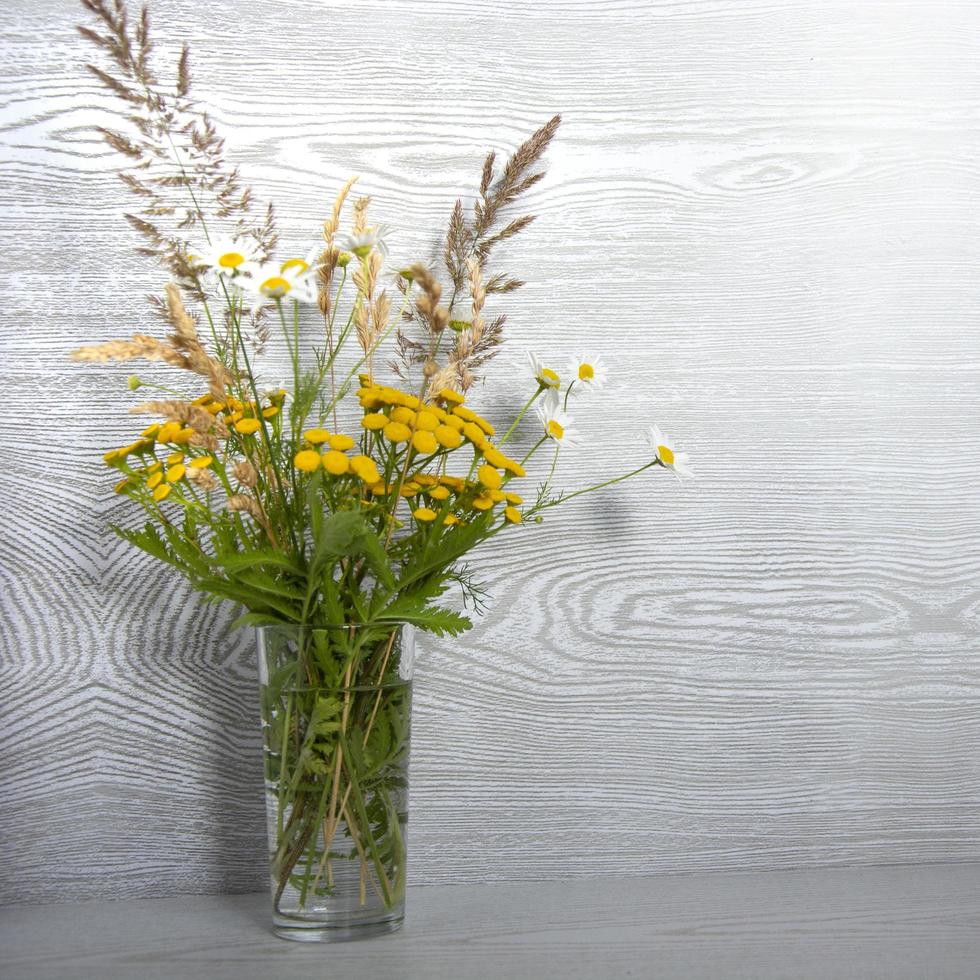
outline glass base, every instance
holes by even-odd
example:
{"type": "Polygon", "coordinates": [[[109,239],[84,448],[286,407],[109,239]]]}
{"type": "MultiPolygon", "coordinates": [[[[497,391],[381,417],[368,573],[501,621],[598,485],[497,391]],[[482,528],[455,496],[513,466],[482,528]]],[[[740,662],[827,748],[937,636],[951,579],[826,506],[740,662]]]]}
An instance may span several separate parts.
{"type": "Polygon", "coordinates": [[[278,937],[286,940],[302,942],[344,942],[368,939],[398,931],[402,927],[404,920],[402,916],[382,920],[358,923],[354,922],[338,923],[334,925],[314,922],[304,923],[300,922],[278,921],[274,923],[272,931],[278,937]]]}

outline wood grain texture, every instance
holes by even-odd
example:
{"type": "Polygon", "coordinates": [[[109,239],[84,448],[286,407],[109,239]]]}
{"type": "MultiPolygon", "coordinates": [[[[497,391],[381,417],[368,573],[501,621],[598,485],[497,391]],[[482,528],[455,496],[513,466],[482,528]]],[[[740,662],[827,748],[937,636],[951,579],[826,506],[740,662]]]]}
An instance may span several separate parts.
{"type": "MultiPolygon", "coordinates": [[[[512,354],[601,350],[616,384],[575,413],[589,442],[561,471],[570,488],[640,459],[639,425],[656,419],[694,456],[700,480],[683,488],[664,476],[579,502],[476,557],[494,598],[489,615],[460,642],[424,641],[416,689],[411,812],[412,879],[418,883],[974,860],[980,856],[980,445],[979,352],[980,7],[971,2],[786,2],[760,0],[312,3],[158,0],[153,7],[163,52],[192,39],[198,94],[210,104],[248,181],[278,205],[287,244],[306,246],[342,179],[359,172],[401,260],[428,255],[456,195],[473,188],[486,146],[507,150],[557,110],[566,120],[533,203],[541,219],[505,253],[531,284],[510,302],[512,354]]],[[[256,690],[248,636],[225,637],[230,611],[201,606],[179,582],[108,535],[107,523],[126,519],[98,454],[129,439],[124,366],[110,372],[68,364],[68,349],[154,324],[141,295],[164,280],[135,257],[115,160],[94,133],[119,111],[80,67],[92,55],[72,32],[80,13],[69,0],[38,0],[10,11],[0,29],[0,141],[3,145],[0,286],[7,301],[2,341],[0,691],[0,903],[253,890],[264,882],[256,690]]],[[[518,370],[498,362],[482,402],[491,417],[519,403],[518,370]]]]}
{"type": "Polygon", "coordinates": [[[677,875],[643,878],[414,887],[408,891],[406,924],[400,933],[369,941],[324,947],[285,942],[269,934],[268,895],[221,896],[12,908],[0,911],[5,980],[129,980],[136,975],[147,980],[250,980],[274,975],[281,980],[301,980],[329,971],[355,980],[497,980],[501,977],[533,977],[542,980],[616,980],[627,977],[747,980],[766,978],[930,980],[974,980],[980,950],[980,865],[863,869],[820,869],[803,872],[677,875]]]}

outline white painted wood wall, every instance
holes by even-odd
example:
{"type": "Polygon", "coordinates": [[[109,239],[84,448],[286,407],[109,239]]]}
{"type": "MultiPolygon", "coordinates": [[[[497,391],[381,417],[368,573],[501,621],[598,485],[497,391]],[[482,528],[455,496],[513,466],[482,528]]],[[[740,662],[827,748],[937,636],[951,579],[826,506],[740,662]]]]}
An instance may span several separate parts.
{"type": "MultiPolygon", "coordinates": [[[[192,40],[197,93],[209,103],[249,181],[277,202],[287,243],[306,245],[342,180],[359,172],[401,260],[428,255],[456,195],[472,191],[486,147],[508,150],[557,110],[566,117],[533,203],[541,218],[506,255],[531,284],[510,303],[511,352],[602,351],[619,386],[578,416],[589,439],[563,477],[570,487],[640,459],[640,426],[656,419],[694,456],[700,480],[683,488],[663,474],[573,505],[540,528],[526,528],[478,558],[494,595],[491,613],[461,642],[424,642],[417,682],[411,818],[412,877],[416,882],[974,860],[980,857],[980,352],[980,6],[976,2],[768,0],[344,2],[155,0],[154,21],[165,51],[192,40]]],[[[98,454],[129,439],[125,366],[105,372],[68,363],[71,347],[154,326],[141,295],[165,280],[133,254],[116,160],[93,133],[119,111],[81,67],[93,55],[73,31],[81,10],[70,0],[33,0],[7,9],[0,27],[2,384],[0,582],[0,902],[254,889],[264,882],[255,683],[248,637],[225,637],[229,613],[200,605],[175,579],[107,534],[106,523],[126,517],[98,454]]],[[[514,370],[498,365],[487,411],[507,411],[519,396],[514,370]]]]}

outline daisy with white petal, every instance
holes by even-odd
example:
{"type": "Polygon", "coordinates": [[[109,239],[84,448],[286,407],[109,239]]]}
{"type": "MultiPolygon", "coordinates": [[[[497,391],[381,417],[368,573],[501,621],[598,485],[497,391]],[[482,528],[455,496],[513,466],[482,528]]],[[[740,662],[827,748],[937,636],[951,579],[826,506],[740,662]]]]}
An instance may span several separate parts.
{"type": "Polygon", "coordinates": [[[385,254],[387,249],[384,239],[386,228],[382,225],[368,226],[362,231],[342,236],[338,243],[340,248],[360,258],[365,258],[375,249],[385,254]]]}
{"type": "Polygon", "coordinates": [[[578,438],[574,428],[574,419],[558,406],[557,401],[552,399],[547,399],[544,403],[537,405],[535,409],[544,431],[544,435],[562,447],[574,444],[578,438]]]}
{"type": "Polygon", "coordinates": [[[290,300],[303,303],[317,303],[316,272],[314,267],[306,265],[305,260],[295,259],[281,263],[265,263],[249,269],[247,275],[236,278],[235,283],[245,295],[251,298],[252,311],[256,312],[266,306],[290,300]]]}
{"type": "Polygon", "coordinates": [[[200,249],[189,248],[187,256],[192,266],[210,268],[216,275],[229,277],[247,271],[249,267],[261,261],[263,256],[260,248],[254,239],[246,238],[234,238],[227,236],[217,236],[200,249]]]}
{"type": "Polygon", "coordinates": [[[284,273],[289,272],[298,275],[316,271],[315,266],[321,250],[314,246],[307,254],[305,258],[295,257],[289,258],[280,264],[280,271],[284,273]]]}
{"type": "Polygon", "coordinates": [[[529,361],[533,378],[542,389],[558,389],[561,384],[561,380],[558,374],[554,369],[544,365],[534,353],[528,352],[529,361]]]}
{"type": "Polygon", "coordinates": [[[593,390],[601,388],[605,384],[607,373],[606,367],[601,359],[587,356],[581,356],[573,359],[570,363],[568,373],[575,385],[574,390],[593,390]]]}
{"type": "Polygon", "coordinates": [[[674,472],[678,479],[685,477],[693,477],[694,473],[687,462],[689,455],[685,452],[679,452],[674,449],[672,441],[658,426],[654,425],[648,430],[647,439],[654,453],[656,461],[661,465],[674,472]]]}

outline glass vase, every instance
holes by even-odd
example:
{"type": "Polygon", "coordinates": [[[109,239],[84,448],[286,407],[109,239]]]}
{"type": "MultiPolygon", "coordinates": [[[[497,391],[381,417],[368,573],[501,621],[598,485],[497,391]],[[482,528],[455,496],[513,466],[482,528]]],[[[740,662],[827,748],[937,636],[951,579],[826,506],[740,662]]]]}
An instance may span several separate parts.
{"type": "Polygon", "coordinates": [[[261,627],[257,631],[272,905],[273,932],[282,938],[305,941],[345,941],[396,931],[404,919],[411,696],[415,630],[407,624],[390,624],[382,628],[358,626],[312,629],[289,625],[261,627]]]}

